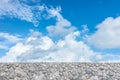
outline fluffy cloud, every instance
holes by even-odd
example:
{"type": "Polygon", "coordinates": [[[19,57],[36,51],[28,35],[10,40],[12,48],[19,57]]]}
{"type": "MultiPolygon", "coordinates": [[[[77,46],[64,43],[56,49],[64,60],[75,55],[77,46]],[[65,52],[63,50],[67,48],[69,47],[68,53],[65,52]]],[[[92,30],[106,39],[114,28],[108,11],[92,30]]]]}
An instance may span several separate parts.
{"type": "Polygon", "coordinates": [[[55,36],[63,37],[75,31],[76,29],[76,27],[72,26],[70,22],[68,20],[64,19],[62,15],[60,14],[61,8],[59,7],[55,9],[51,9],[47,10],[49,14],[49,17],[56,17],[57,22],[55,23],[57,24],[53,25],[47,26],[47,30],[48,30],[50,36],[57,37],[55,36]]]}
{"type": "Polygon", "coordinates": [[[104,54],[99,53],[94,51],[86,44],[83,41],[79,40],[79,42],[76,38],[80,36],[80,32],[78,31],[71,33],[65,36],[64,39],[61,39],[57,41],[59,42],[54,42],[51,38],[47,36],[43,36],[40,32],[32,31],[31,30],[31,35],[27,38],[26,38],[22,41],[17,43],[15,46],[11,47],[7,53],[6,52],[6,56],[2,56],[4,57],[0,58],[0,62],[39,62],[43,61],[54,62],[74,62],[72,61],[79,62],[116,62],[120,61],[120,56],[118,55],[113,55],[108,53],[104,54]]]}
{"type": "Polygon", "coordinates": [[[0,3],[0,17],[4,18],[2,17],[6,16],[12,18],[16,18],[30,22],[34,23],[35,27],[36,26],[38,25],[38,21],[40,18],[40,13],[44,10],[44,6],[36,5],[38,6],[31,6],[24,2],[27,2],[24,0],[1,0],[0,3]]]}
{"type": "Polygon", "coordinates": [[[30,37],[29,37],[21,42],[17,43],[16,45],[11,48],[10,48],[9,52],[7,52],[6,56],[2,57],[0,60],[0,61],[11,62],[17,62],[21,61],[19,62],[26,61],[24,62],[31,61],[29,62],[34,61],[86,61],[84,62],[88,61],[92,61],[101,59],[100,55],[91,50],[85,43],[81,41],[77,41],[76,38],[80,34],[78,30],[77,32],[75,32],[71,33],[66,36],[65,37],[63,40],[59,40],[58,42],[53,42],[51,38],[47,36],[43,36],[38,32],[33,32],[30,37]]]}
{"type": "Polygon", "coordinates": [[[18,35],[12,35],[8,33],[6,33],[0,32],[0,49],[8,49],[10,46],[11,45],[16,43],[21,40],[22,40],[21,37],[20,39],[18,35]]]}
{"type": "Polygon", "coordinates": [[[92,33],[94,34],[88,37],[88,42],[96,47],[104,49],[119,48],[120,48],[120,17],[114,18],[110,17],[106,19],[101,23],[96,26],[97,30],[95,33],[92,33]]]}

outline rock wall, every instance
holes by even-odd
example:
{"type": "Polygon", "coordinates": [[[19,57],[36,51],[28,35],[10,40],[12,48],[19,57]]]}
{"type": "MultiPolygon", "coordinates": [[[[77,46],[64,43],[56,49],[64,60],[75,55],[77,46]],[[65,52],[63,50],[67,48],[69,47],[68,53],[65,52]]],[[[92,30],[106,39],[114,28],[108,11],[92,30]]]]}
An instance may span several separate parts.
{"type": "Polygon", "coordinates": [[[49,63],[45,63],[39,62],[41,63],[0,63],[0,80],[120,80],[120,64],[118,63],[51,63],[53,62],[49,63]]]}

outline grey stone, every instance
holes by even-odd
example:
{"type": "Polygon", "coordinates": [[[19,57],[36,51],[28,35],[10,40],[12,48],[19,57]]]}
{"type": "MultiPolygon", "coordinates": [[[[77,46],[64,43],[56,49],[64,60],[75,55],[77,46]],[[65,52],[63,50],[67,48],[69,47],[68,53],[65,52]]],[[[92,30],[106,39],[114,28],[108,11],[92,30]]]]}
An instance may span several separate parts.
{"type": "Polygon", "coordinates": [[[0,63],[0,80],[120,80],[120,63],[78,63],[74,62],[70,63],[64,62],[65,63],[49,62],[41,62],[39,63],[0,63]]]}

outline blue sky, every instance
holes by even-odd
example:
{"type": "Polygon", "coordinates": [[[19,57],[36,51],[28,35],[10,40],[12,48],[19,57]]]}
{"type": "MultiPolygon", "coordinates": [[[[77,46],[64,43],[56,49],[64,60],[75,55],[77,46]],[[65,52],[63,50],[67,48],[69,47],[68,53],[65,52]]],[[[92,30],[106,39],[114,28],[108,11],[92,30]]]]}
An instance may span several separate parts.
{"type": "Polygon", "coordinates": [[[120,31],[120,9],[119,0],[75,0],[77,1],[71,0],[17,0],[1,0],[0,7],[0,61],[2,62],[9,61],[7,62],[36,61],[66,61],[91,62],[89,61],[96,62],[108,61],[115,62],[119,62],[120,60],[119,51],[120,53],[120,37],[119,39],[120,31]],[[95,59],[93,58],[96,57],[95,59]]]}

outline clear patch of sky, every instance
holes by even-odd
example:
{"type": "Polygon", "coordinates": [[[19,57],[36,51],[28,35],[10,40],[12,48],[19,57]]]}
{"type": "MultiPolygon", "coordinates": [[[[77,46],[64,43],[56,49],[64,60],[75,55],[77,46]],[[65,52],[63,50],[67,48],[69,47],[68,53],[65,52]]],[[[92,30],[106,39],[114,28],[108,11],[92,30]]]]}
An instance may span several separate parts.
{"type": "Polygon", "coordinates": [[[5,54],[7,51],[8,50],[0,49],[0,58],[4,56],[5,56],[5,54]]]}

